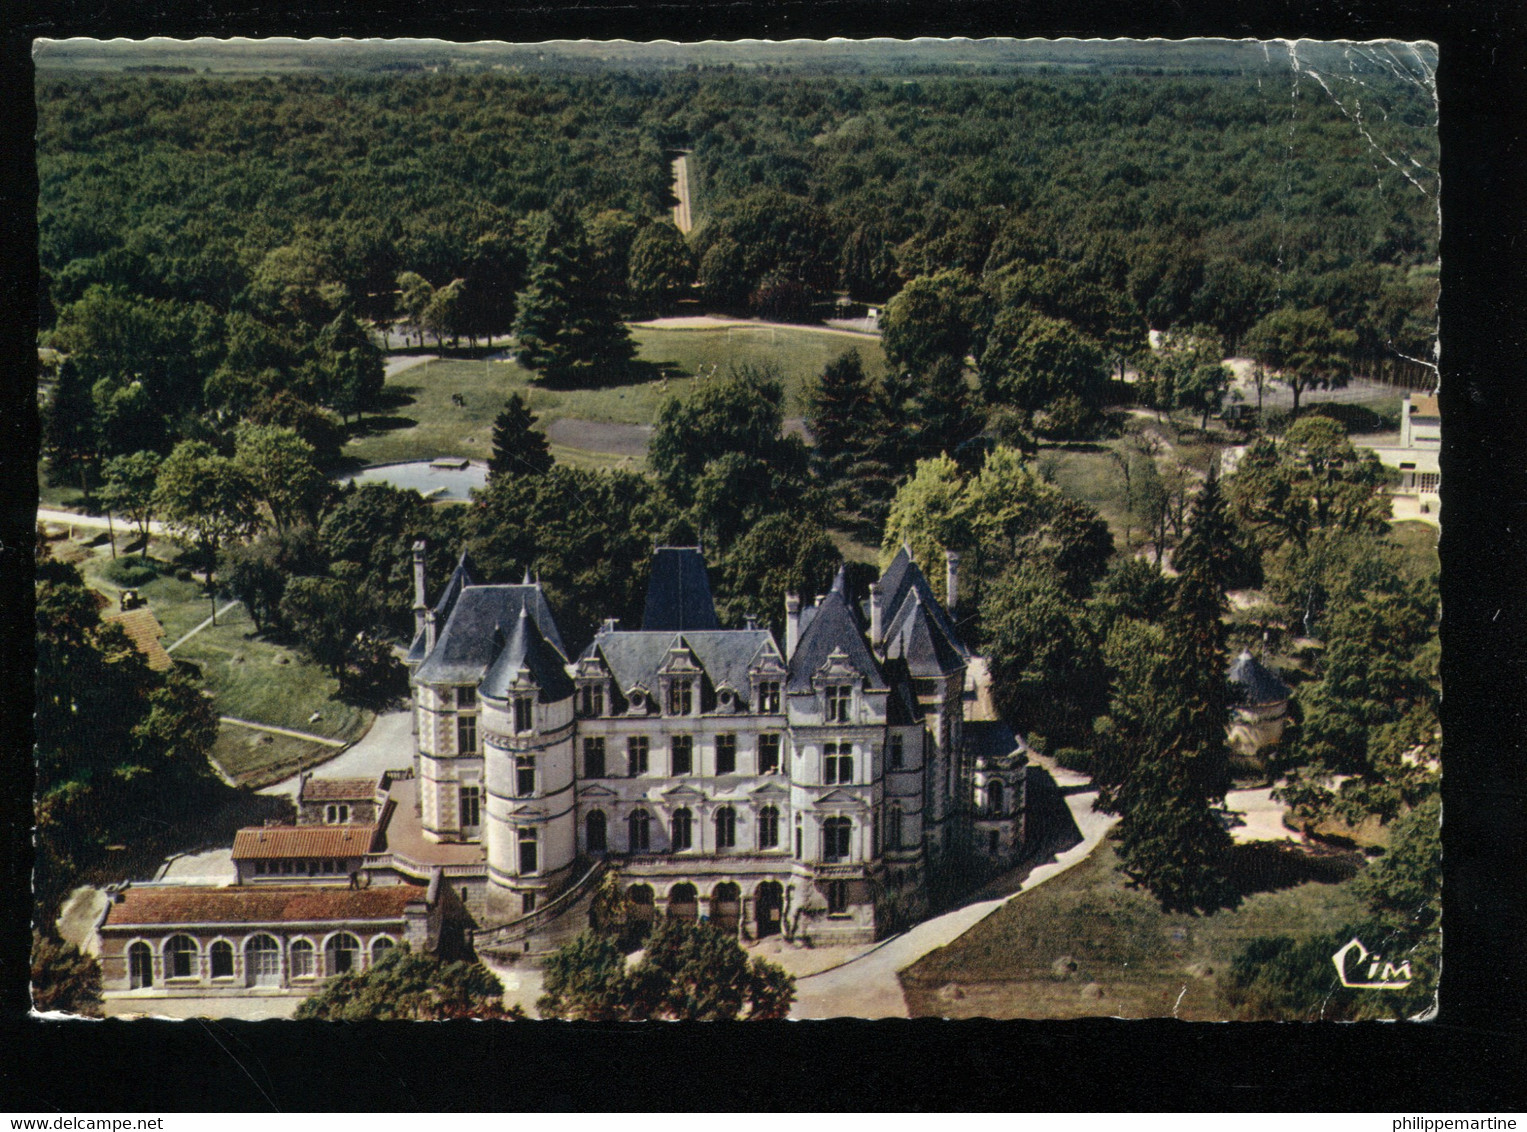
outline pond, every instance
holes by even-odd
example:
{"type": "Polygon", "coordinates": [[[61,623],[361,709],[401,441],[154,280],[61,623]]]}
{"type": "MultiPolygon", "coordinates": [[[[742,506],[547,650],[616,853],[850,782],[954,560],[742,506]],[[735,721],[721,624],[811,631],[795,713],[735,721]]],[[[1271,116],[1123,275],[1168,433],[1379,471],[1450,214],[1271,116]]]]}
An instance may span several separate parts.
{"type": "Polygon", "coordinates": [[[340,477],[339,482],[345,484],[387,483],[400,489],[417,491],[431,502],[464,502],[470,500],[470,490],[486,486],[488,469],[484,462],[448,457],[429,461],[417,461],[374,465],[354,474],[340,477]]]}

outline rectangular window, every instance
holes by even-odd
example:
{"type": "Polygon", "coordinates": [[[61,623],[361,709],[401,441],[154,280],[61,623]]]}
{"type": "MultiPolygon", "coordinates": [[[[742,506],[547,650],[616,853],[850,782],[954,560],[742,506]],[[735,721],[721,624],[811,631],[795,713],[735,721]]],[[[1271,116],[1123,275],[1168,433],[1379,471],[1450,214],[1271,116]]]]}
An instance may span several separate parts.
{"type": "Polygon", "coordinates": [[[527,696],[515,697],[514,704],[514,729],[516,733],[525,733],[533,730],[533,721],[532,698],[527,696]]]}
{"type": "Polygon", "coordinates": [[[849,722],[852,688],[848,686],[828,686],[825,691],[826,721],[830,723],[845,723],[849,722]]]}
{"type": "Polygon", "coordinates": [[[823,781],[827,784],[850,784],[853,780],[853,758],[851,745],[847,743],[830,743],[823,746],[823,781]]]}
{"type": "Polygon", "coordinates": [[[519,871],[521,875],[532,875],[538,872],[538,830],[522,828],[518,834],[520,866],[519,871]]]}
{"type": "Polygon", "coordinates": [[[670,774],[675,775],[687,775],[693,772],[693,736],[674,736],[671,741],[671,767],[670,774]]]}
{"type": "Polygon", "coordinates": [[[583,744],[584,766],[584,775],[588,778],[601,778],[605,776],[605,740],[601,737],[584,739],[583,744]]]}
{"type": "Polygon", "coordinates": [[[676,680],[671,683],[669,690],[669,696],[668,715],[692,715],[692,682],[688,680],[676,680]]]}
{"type": "Polygon", "coordinates": [[[848,901],[848,890],[847,881],[829,881],[826,886],[826,896],[829,915],[841,915],[847,913],[848,901]]]}
{"type": "Polygon", "coordinates": [[[581,693],[581,715],[585,717],[598,717],[604,715],[604,706],[603,685],[596,684],[584,686],[581,693]]]}
{"type": "Polygon", "coordinates": [[[736,761],[737,743],[736,736],[727,734],[716,736],[715,749],[716,775],[733,775],[736,771],[736,761]]]}
{"type": "Polygon", "coordinates": [[[899,734],[894,734],[890,737],[887,758],[887,768],[891,770],[901,770],[904,765],[904,747],[903,736],[899,734]]]}
{"type": "Polygon", "coordinates": [[[759,689],[759,701],[758,712],[765,714],[777,714],[780,710],[780,683],[776,681],[760,682],[759,689]]]}
{"type": "Polygon", "coordinates": [[[633,777],[644,775],[648,772],[649,746],[649,738],[645,736],[632,736],[627,739],[628,771],[629,775],[633,777]]]}
{"type": "Polygon", "coordinates": [[[522,755],[516,757],[515,768],[515,797],[529,797],[535,793],[536,763],[534,756],[522,755]]]}
{"type": "Polygon", "coordinates": [[[459,806],[460,824],[464,829],[480,826],[481,792],[479,787],[473,786],[461,787],[459,795],[459,806]]]}
{"type": "Polygon", "coordinates": [[[475,708],[477,704],[477,693],[475,687],[464,686],[456,688],[455,695],[455,704],[458,709],[468,709],[475,708]]]}
{"type": "Polygon", "coordinates": [[[534,911],[536,907],[536,894],[532,893],[526,893],[521,896],[522,904],[522,914],[528,914],[534,911]]]}
{"type": "Polygon", "coordinates": [[[475,716],[463,716],[457,718],[457,748],[458,754],[469,754],[476,753],[477,747],[477,721],[475,716]]]}
{"type": "Polygon", "coordinates": [[[781,736],[772,734],[765,734],[758,737],[758,774],[781,774],[781,736]]]}

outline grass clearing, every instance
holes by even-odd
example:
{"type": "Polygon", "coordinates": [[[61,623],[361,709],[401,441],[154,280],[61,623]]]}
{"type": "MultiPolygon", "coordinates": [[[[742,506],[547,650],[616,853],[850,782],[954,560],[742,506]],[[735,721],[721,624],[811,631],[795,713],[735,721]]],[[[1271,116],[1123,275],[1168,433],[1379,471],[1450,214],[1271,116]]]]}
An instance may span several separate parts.
{"type": "Polygon", "coordinates": [[[1125,488],[1122,474],[1108,447],[1104,444],[1067,447],[1042,447],[1034,462],[1035,468],[1069,498],[1093,507],[1108,524],[1118,546],[1123,548],[1126,525],[1138,536],[1140,521],[1130,522],[1125,501],[1125,488]]]}
{"type": "Polygon", "coordinates": [[[968,1018],[1178,1017],[1184,1020],[1217,1020],[1227,1016],[1218,995],[1218,978],[1247,939],[1263,934],[1303,938],[1337,928],[1360,917],[1363,909],[1348,878],[1354,865],[1351,856],[1307,857],[1268,849],[1267,843],[1239,847],[1240,858],[1269,890],[1251,893],[1236,910],[1200,917],[1164,914],[1150,895],[1127,888],[1110,841],[1105,840],[1089,858],[1044,884],[1017,897],[950,944],[927,955],[899,975],[911,1015],[968,1018]]]}
{"type": "Polygon", "coordinates": [[[210,756],[228,777],[242,787],[260,789],[334,757],[338,750],[328,745],[230,724],[223,724],[210,756]]]}
{"type": "MultiPolygon", "coordinates": [[[[485,460],[490,455],[492,423],[510,393],[522,393],[544,427],[559,420],[642,426],[654,423],[665,399],[685,396],[696,383],[695,374],[716,367],[721,374],[734,364],[774,362],[784,377],[787,416],[798,417],[804,412],[803,387],[833,359],[851,347],[860,350],[867,374],[879,378],[886,366],[878,340],[825,330],[746,326],[688,330],[637,328],[633,331],[640,360],[649,364],[642,379],[598,389],[552,390],[533,383],[531,373],[509,359],[435,359],[395,372],[385,383],[396,407],[367,420],[368,432],[350,441],[343,454],[365,465],[450,455],[485,460]],[[463,405],[454,405],[452,395],[460,395],[463,405]]],[[[592,430],[587,444],[573,443],[565,432],[553,450],[559,460],[587,467],[626,467],[629,451],[611,452],[605,430],[592,430]]]]}
{"type": "MultiPolygon", "coordinates": [[[[375,713],[337,699],[338,682],[323,669],[309,663],[294,649],[255,634],[252,620],[243,606],[236,606],[175,650],[173,657],[196,664],[220,714],[350,742],[365,733],[375,713]],[[317,722],[308,722],[315,710],[322,716],[317,722]]],[[[168,572],[137,589],[164,629],[163,644],[174,643],[208,618],[213,607],[200,581],[181,581],[168,572]]],[[[98,553],[81,564],[87,583],[115,600],[121,591],[100,575],[109,558],[98,553]]],[[[278,763],[289,757],[285,750],[263,743],[262,750],[278,763]]],[[[230,601],[226,594],[219,597],[219,609],[230,601]]],[[[219,760],[230,775],[239,775],[219,760]]],[[[251,764],[242,774],[259,770],[251,764]]]]}
{"type": "Polygon", "coordinates": [[[1440,569],[1440,560],[1437,548],[1438,532],[1436,528],[1427,523],[1416,521],[1400,521],[1391,524],[1389,540],[1399,546],[1404,557],[1404,568],[1408,577],[1415,579],[1426,577],[1440,569]]]}

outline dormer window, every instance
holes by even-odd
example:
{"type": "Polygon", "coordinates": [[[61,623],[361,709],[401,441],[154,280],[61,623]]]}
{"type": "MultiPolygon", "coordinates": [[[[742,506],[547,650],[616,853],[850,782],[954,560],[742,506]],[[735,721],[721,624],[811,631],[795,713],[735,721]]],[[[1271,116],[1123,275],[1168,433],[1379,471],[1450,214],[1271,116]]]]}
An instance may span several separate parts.
{"type": "Polygon", "coordinates": [[[516,696],[513,702],[513,719],[514,731],[519,734],[527,733],[533,730],[533,699],[529,696],[516,696]]]}
{"type": "Polygon", "coordinates": [[[602,684],[588,684],[581,689],[580,706],[580,715],[587,718],[598,717],[604,715],[604,689],[602,684]]]}
{"type": "Polygon", "coordinates": [[[668,715],[691,715],[693,710],[693,681],[685,679],[672,681],[669,688],[668,705],[668,715]]]}
{"type": "Polygon", "coordinates": [[[765,714],[776,714],[780,712],[780,700],[781,684],[777,681],[763,681],[758,686],[758,712],[765,714]]]}
{"type": "Polygon", "coordinates": [[[475,687],[469,686],[456,687],[455,694],[455,702],[457,709],[462,710],[474,709],[477,705],[477,691],[475,687]]]}
{"type": "Polygon", "coordinates": [[[629,709],[631,713],[638,714],[645,713],[647,706],[647,699],[645,693],[641,691],[631,691],[628,696],[629,709]]]}
{"type": "Polygon", "coordinates": [[[850,719],[850,708],[852,696],[852,687],[848,685],[829,685],[824,689],[825,703],[825,718],[827,723],[848,723],[850,719]]]}
{"type": "Polygon", "coordinates": [[[723,689],[718,694],[718,704],[721,711],[726,712],[731,712],[735,710],[736,702],[735,696],[732,690],[728,689],[723,689]]]}

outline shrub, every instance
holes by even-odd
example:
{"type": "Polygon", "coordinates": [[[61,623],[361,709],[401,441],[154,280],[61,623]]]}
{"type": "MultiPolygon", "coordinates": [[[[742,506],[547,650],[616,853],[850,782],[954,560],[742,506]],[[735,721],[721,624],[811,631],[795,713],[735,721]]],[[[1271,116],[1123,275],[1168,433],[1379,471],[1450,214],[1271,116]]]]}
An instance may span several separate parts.
{"type": "Polygon", "coordinates": [[[115,585],[125,588],[134,588],[145,585],[158,577],[158,571],[144,559],[137,560],[120,558],[110,561],[102,570],[102,576],[115,585]]]}
{"type": "Polygon", "coordinates": [[[1054,758],[1057,765],[1064,769],[1078,773],[1087,774],[1092,774],[1092,757],[1090,752],[1084,749],[1069,747],[1061,747],[1055,753],[1054,758]]]}

